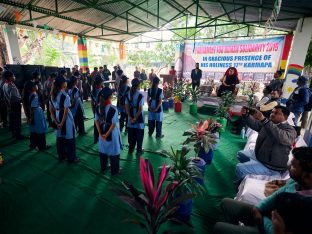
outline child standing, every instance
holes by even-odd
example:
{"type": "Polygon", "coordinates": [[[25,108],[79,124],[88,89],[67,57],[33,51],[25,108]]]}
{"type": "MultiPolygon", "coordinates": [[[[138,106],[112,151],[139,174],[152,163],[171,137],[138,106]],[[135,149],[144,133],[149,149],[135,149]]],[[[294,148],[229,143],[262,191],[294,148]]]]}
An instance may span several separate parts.
{"type": "MultiPolygon", "coordinates": [[[[93,89],[91,93],[91,105],[93,113],[95,116],[95,112],[97,105],[98,107],[99,102],[98,95],[102,89],[103,87],[103,83],[104,81],[102,77],[98,74],[97,74],[94,79],[94,84],[93,89]]],[[[96,128],[96,126],[94,123],[94,143],[95,145],[98,141],[98,137],[99,138],[98,132],[96,128]]]]}
{"type": "Polygon", "coordinates": [[[108,167],[108,157],[110,158],[111,170],[111,176],[115,175],[119,173],[119,165],[120,153],[122,148],[120,132],[118,126],[118,112],[116,107],[111,104],[112,97],[113,91],[108,87],[104,87],[99,95],[100,102],[96,109],[95,116],[95,121],[96,127],[99,133],[99,147],[100,159],[101,171],[104,172],[108,167]]]}
{"type": "Polygon", "coordinates": [[[126,110],[128,117],[128,136],[129,150],[129,154],[132,154],[135,148],[136,145],[137,147],[137,155],[138,155],[144,152],[142,147],[144,135],[144,113],[143,111],[144,99],[143,95],[139,92],[139,87],[140,83],[139,79],[133,79],[131,83],[133,85],[132,86],[128,95],[127,96],[125,104],[126,110]]]}
{"type": "Polygon", "coordinates": [[[79,162],[79,158],[76,157],[75,135],[74,120],[71,111],[69,110],[70,104],[70,98],[66,92],[67,84],[65,78],[60,76],[61,77],[57,77],[52,87],[51,96],[50,110],[52,119],[56,126],[56,137],[57,151],[59,158],[59,162],[63,162],[67,157],[68,163],[72,163],[79,162]]]}
{"type": "Polygon", "coordinates": [[[158,87],[160,80],[157,76],[153,80],[152,84],[152,88],[148,89],[147,104],[148,102],[148,122],[149,136],[152,136],[156,125],[156,138],[161,138],[165,135],[162,135],[162,127],[163,115],[162,104],[162,100],[164,97],[162,89],[158,88],[158,87]]]}
{"type": "MultiPolygon", "coordinates": [[[[120,88],[119,89],[117,99],[117,105],[120,116],[119,122],[120,132],[122,132],[126,121],[126,125],[128,121],[127,112],[126,114],[125,104],[126,96],[128,96],[130,89],[130,88],[128,85],[128,76],[127,78],[124,74],[121,78],[120,88]]],[[[126,133],[128,130],[127,125],[125,131],[126,133]]]]}
{"type": "Polygon", "coordinates": [[[80,136],[86,134],[85,130],[84,121],[84,112],[83,105],[79,90],[77,86],[78,82],[78,77],[74,76],[73,75],[70,79],[68,90],[68,94],[70,97],[71,104],[70,109],[74,118],[75,125],[76,127],[76,131],[78,128],[78,132],[80,136]]]}
{"type": "Polygon", "coordinates": [[[51,146],[46,144],[46,138],[47,124],[45,119],[44,112],[41,107],[39,102],[39,98],[37,92],[37,85],[33,82],[29,83],[29,88],[31,92],[29,98],[30,111],[29,109],[30,116],[29,120],[30,132],[30,149],[35,149],[37,146],[40,151],[42,151],[51,148],[51,146]]]}
{"type": "Polygon", "coordinates": [[[52,87],[52,85],[56,77],[56,73],[51,73],[49,76],[49,77],[44,83],[43,87],[44,101],[46,105],[47,111],[47,113],[48,125],[49,123],[48,127],[52,127],[52,121],[49,109],[50,99],[50,95],[52,87]]]}
{"type": "Polygon", "coordinates": [[[22,140],[26,138],[21,134],[21,101],[22,99],[20,94],[15,84],[14,85],[15,78],[14,74],[10,71],[7,70],[3,72],[2,76],[5,82],[3,86],[4,99],[7,105],[9,114],[9,123],[10,129],[12,132],[12,137],[17,138],[15,139],[22,140]]]}

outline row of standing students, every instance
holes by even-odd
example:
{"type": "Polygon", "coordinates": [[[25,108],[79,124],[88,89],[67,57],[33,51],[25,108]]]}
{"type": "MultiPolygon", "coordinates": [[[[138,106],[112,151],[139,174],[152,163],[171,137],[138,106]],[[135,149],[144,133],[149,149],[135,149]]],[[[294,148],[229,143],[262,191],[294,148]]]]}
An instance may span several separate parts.
{"type": "MultiPolygon", "coordinates": [[[[112,94],[112,90],[107,87],[102,88],[104,80],[99,77],[95,77],[95,82],[96,86],[92,93],[92,108],[94,111],[95,120],[94,129],[94,143],[99,142],[99,146],[101,171],[107,171],[108,159],[110,157],[111,169],[111,174],[113,175],[118,174],[119,170],[120,151],[122,149],[121,134],[124,128],[128,135],[128,142],[129,146],[128,153],[132,154],[136,147],[136,154],[139,155],[143,153],[144,149],[142,148],[144,135],[144,126],[145,128],[143,107],[144,105],[144,95],[139,91],[140,81],[137,79],[133,79],[131,83],[131,89],[128,84],[128,78],[123,74],[117,92],[117,108],[111,104],[112,94]],[[118,121],[118,111],[120,116],[118,121]]],[[[162,104],[163,95],[162,90],[158,88],[159,78],[156,77],[153,81],[152,88],[148,90],[147,100],[148,106],[148,122],[149,136],[152,136],[156,126],[156,138],[162,138],[162,123],[163,117],[162,104]]]]}
{"type": "MultiPolygon", "coordinates": [[[[37,147],[40,151],[51,147],[46,144],[45,136],[48,127],[46,123],[44,112],[45,103],[49,111],[48,118],[49,124],[55,129],[57,151],[60,162],[66,159],[70,163],[78,162],[79,158],[76,155],[76,148],[75,141],[76,127],[81,134],[85,134],[84,129],[84,113],[80,95],[77,85],[78,77],[73,76],[68,80],[65,73],[57,77],[51,75],[42,88],[38,81],[38,73],[33,73],[33,79],[25,84],[23,95],[23,103],[30,130],[30,148],[33,149],[37,147]],[[48,98],[48,101],[42,101],[48,98]]],[[[144,102],[144,96],[139,92],[140,81],[134,78],[131,83],[131,89],[128,85],[128,78],[122,75],[120,84],[117,94],[117,108],[111,104],[113,91],[107,87],[103,88],[103,79],[99,76],[94,78],[95,85],[91,95],[91,101],[95,119],[94,130],[94,141],[99,143],[99,147],[101,170],[104,171],[108,168],[108,158],[110,158],[111,170],[111,175],[119,174],[119,160],[122,147],[120,131],[121,133],[124,127],[128,133],[129,153],[132,154],[136,147],[137,154],[143,154],[143,148],[142,147],[144,135],[144,114],[143,110],[144,102]],[[121,118],[118,121],[118,112],[121,118]],[[118,124],[121,126],[119,131],[118,124]]],[[[160,138],[163,137],[161,131],[163,114],[162,111],[161,101],[163,97],[162,90],[158,88],[159,80],[157,77],[153,81],[152,88],[148,90],[148,123],[149,135],[150,137],[153,133],[156,126],[156,137],[160,138]]],[[[16,89],[15,96],[12,96],[11,101],[14,111],[21,119],[21,98],[14,83],[14,74],[8,71],[3,74],[6,81],[5,85],[11,87],[10,93],[16,89]],[[14,108],[14,101],[19,104],[19,108],[14,108]]]]}

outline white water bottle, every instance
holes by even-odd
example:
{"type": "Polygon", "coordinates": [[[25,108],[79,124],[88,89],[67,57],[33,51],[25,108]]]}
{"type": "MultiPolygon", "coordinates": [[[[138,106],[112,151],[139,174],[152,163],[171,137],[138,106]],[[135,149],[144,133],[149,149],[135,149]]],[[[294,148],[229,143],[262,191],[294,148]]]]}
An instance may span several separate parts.
{"type": "Polygon", "coordinates": [[[240,134],[242,139],[245,139],[245,128],[244,126],[241,130],[241,133],[240,134]]]}

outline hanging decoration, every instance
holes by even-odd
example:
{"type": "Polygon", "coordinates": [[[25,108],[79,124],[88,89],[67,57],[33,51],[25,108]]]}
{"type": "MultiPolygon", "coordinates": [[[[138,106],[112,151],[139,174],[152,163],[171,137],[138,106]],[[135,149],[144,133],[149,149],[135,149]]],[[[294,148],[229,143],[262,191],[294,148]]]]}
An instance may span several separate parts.
{"type": "Polygon", "coordinates": [[[64,41],[67,35],[67,33],[66,32],[62,32],[62,37],[63,41],[64,41]]]}
{"type": "Polygon", "coordinates": [[[13,29],[12,31],[15,36],[16,34],[16,29],[13,29]]]}
{"type": "Polygon", "coordinates": [[[76,35],[74,35],[73,38],[73,43],[76,44],[77,40],[78,39],[76,35]]]}
{"type": "Polygon", "coordinates": [[[19,23],[21,17],[21,13],[17,11],[15,11],[14,14],[15,15],[15,19],[16,23],[19,23]]]}
{"type": "Polygon", "coordinates": [[[44,30],[46,39],[48,36],[48,25],[46,24],[44,24],[44,30]]]}
{"type": "Polygon", "coordinates": [[[274,6],[271,14],[267,21],[266,20],[265,27],[265,36],[266,36],[268,31],[272,29],[274,23],[277,19],[281,9],[282,1],[283,0],[276,0],[274,4],[274,6]]]}
{"type": "Polygon", "coordinates": [[[56,29],[53,29],[53,32],[52,32],[54,36],[55,36],[60,32],[56,29]]]}
{"type": "Polygon", "coordinates": [[[3,31],[4,33],[8,33],[8,29],[5,27],[4,26],[3,31]]]}
{"type": "Polygon", "coordinates": [[[33,19],[32,23],[35,29],[36,27],[37,29],[38,23],[38,22],[34,20],[33,19]]]}
{"type": "Polygon", "coordinates": [[[43,36],[43,32],[41,31],[39,31],[39,37],[42,38],[43,36]]]}

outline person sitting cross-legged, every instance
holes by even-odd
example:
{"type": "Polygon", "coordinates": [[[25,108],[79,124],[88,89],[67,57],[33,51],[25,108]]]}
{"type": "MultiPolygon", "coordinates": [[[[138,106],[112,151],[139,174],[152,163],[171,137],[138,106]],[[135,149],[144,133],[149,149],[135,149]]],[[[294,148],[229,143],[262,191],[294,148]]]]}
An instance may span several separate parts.
{"type": "MultiPolygon", "coordinates": [[[[289,170],[290,177],[291,177],[285,185],[255,206],[242,202],[227,198],[223,199],[221,203],[221,207],[223,211],[225,222],[218,222],[214,227],[213,234],[235,234],[240,233],[244,234],[273,233],[277,234],[284,233],[311,233],[311,228],[305,232],[298,232],[294,231],[303,229],[297,226],[301,223],[306,223],[305,220],[300,220],[304,222],[292,222],[294,223],[287,222],[285,227],[294,232],[286,232],[289,230],[277,231],[276,222],[276,211],[280,212],[280,215],[285,218],[291,216],[292,209],[288,213],[280,211],[280,195],[287,193],[295,193],[304,196],[308,199],[312,199],[312,147],[300,147],[295,149],[292,151],[293,157],[289,170]],[[282,214],[288,214],[287,217],[282,214]]],[[[296,215],[302,217],[302,212],[296,215]]],[[[304,209],[296,209],[299,210],[304,213],[304,209]]]]}
{"type": "Polygon", "coordinates": [[[287,123],[287,119],[290,113],[286,107],[282,106],[276,106],[272,111],[270,118],[266,118],[261,112],[255,109],[250,109],[244,106],[241,110],[242,117],[247,126],[259,133],[256,141],[255,150],[243,150],[238,152],[237,157],[239,161],[236,167],[236,174],[239,181],[243,180],[245,176],[249,174],[260,175],[266,175],[270,176],[279,175],[287,170],[288,155],[290,154],[291,147],[295,140],[297,135],[294,127],[287,123]]]}

